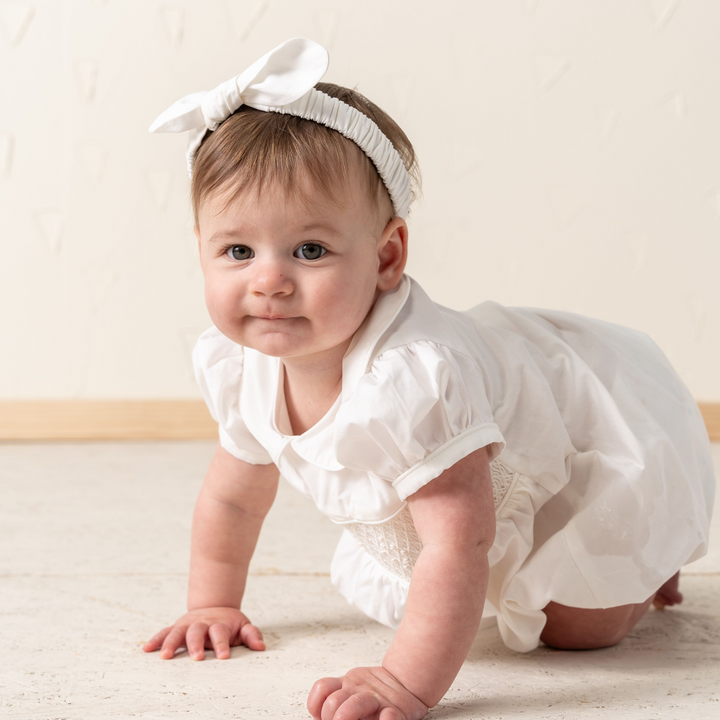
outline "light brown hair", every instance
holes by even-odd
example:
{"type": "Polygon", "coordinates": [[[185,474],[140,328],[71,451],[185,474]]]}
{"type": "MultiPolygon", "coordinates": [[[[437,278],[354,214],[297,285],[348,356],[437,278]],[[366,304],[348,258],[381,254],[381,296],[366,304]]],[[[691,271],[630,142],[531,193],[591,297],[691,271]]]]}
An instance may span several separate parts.
{"type": "MultiPolygon", "coordinates": [[[[372,203],[379,210],[386,205],[392,218],[392,208],[387,191],[372,162],[354,142],[347,139],[338,132],[321,124],[292,115],[261,111],[242,105],[214,131],[207,134],[195,156],[191,189],[192,203],[196,226],[201,203],[208,197],[220,192],[226,194],[228,204],[246,190],[262,191],[264,187],[280,185],[289,196],[303,194],[304,180],[331,200],[336,200],[338,189],[346,189],[352,163],[360,162],[372,203]]],[[[419,192],[420,178],[414,149],[402,129],[383,111],[357,91],[328,83],[317,83],[316,89],[340,100],[360,111],[374,121],[395,147],[411,177],[414,200],[419,192]]]]}

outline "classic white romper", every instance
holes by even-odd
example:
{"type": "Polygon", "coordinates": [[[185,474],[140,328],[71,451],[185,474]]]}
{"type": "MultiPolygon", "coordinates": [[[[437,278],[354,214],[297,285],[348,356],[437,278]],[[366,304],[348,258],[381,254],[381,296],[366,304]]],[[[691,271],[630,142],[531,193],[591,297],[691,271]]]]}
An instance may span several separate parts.
{"type": "Polygon", "coordinates": [[[288,482],[313,501],[332,521],[346,526],[331,566],[332,582],[353,605],[380,622],[396,627],[402,619],[412,568],[421,548],[405,499],[475,449],[488,447],[497,515],[497,536],[490,554],[490,576],[484,614],[496,617],[503,640],[511,648],[524,652],[536,647],[546,619],[542,609],[551,601],[582,608],[599,608],[644,601],[684,564],[706,553],[715,482],[706,430],[696,404],[657,346],[643,333],[569,313],[501,306],[490,301],[461,313],[434,304],[415,281],[406,276],[394,291],[382,294],[356,335],[343,363],[342,393],[325,417],[305,434],[292,437],[283,394],[283,372],[281,360],[238,345],[211,328],[201,336],[193,354],[197,378],[210,411],[219,424],[220,444],[234,456],[252,464],[275,463],[288,482]]]}

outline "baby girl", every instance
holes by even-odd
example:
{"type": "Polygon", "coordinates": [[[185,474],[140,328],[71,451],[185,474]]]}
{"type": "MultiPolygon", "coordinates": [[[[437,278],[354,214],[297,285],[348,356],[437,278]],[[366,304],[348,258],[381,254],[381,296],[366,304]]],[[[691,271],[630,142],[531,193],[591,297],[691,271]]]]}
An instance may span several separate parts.
{"type": "Polygon", "coordinates": [[[190,131],[188,154],[196,232],[212,327],[200,337],[194,355],[198,383],[219,429],[219,443],[195,507],[187,613],[152,638],[143,648],[170,659],[181,646],[199,661],[208,647],[226,659],[233,644],[263,651],[262,633],[241,610],[249,565],[263,520],[274,499],[280,473],[344,531],[331,567],[332,582],[354,606],[398,631],[379,665],[316,681],[307,700],[310,714],[323,720],[418,720],[443,697],[463,663],[483,616],[494,617],[506,645],[527,652],[542,642],[557,648],[599,648],[621,642],[654,600],[659,608],[679,602],[678,569],[705,553],[714,486],[707,436],[697,406],[656,345],[637,331],[563,312],[505,307],[489,301],[462,313],[436,305],[404,271],[408,249],[407,215],[418,177],[413,149],[405,134],[382,110],[353,90],[318,82],[327,68],[327,53],[315,43],[299,38],[286,42],[213,91],[184,97],[158,118],[151,131],[190,131]]]}

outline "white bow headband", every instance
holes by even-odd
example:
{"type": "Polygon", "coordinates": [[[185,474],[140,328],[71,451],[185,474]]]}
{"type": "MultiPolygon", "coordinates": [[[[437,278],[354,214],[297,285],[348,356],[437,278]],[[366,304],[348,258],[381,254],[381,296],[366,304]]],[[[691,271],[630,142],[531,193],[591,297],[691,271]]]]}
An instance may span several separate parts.
{"type": "Polygon", "coordinates": [[[322,46],[306,38],[294,38],[282,44],[259,59],[241,74],[210,91],[196,92],[179,100],[159,116],[149,128],[150,132],[178,132],[189,131],[187,153],[188,170],[191,176],[195,154],[208,130],[212,131],[244,104],[259,110],[293,115],[317,122],[337,131],[357,144],[374,164],[389,193],[396,216],[406,218],[411,200],[410,177],[396,149],[375,123],[363,113],[335,98],[313,88],[323,76],[328,66],[328,53],[322,46]]]}

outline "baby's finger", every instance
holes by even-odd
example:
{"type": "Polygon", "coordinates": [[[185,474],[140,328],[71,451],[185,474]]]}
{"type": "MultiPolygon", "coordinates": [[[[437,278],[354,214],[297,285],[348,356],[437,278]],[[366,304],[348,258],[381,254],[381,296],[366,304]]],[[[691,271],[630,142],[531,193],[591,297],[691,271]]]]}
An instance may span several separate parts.
{"type": "Polygon", "coordinates": [[[230,655],[229,628],[225,625],[221,623],[215,623],[208,628],[208,635],[214,652],[217,658],[222,659],[227,659],[230,655]]]}
{"type": "Polygon", "coordinates": [[[326,677],[315,682],[308,696],[307,705],[308,710],[315,720],[320,720],[322,708],[327,697],[338,690],[342,688],[342,681],[340,678],[326,677]]]}
{"type": "Polygon", "coordinates": [[[160,657],[164,659],[169,659],[173,658],[178,648],[184,645],[186,626],[173,626],[170,630],[162,644],[160,652],[160,657]]]}
{"type": "Polygon", "coordinates": [[[405,716],[401,711],[394,707],[384,707],[380,712],[378,718],[380,720],[404,720],[405,716]]]}
{"type": "Polygon", "coordinates": [[[157,650],[162,644],[165,639],[174,626],[169,626],[164,628],[153,636],[153,637],[144,644],[142,648],[144,652],[151,652],[157,650]]]}
{"type": "Polygon", "coordinates": [[[197,622],[191,625],[187,630],[186,635],[186,642],[189,655],[194,660],[203,660],[205,655],[204,648],[209,626],[205,623],[197,622]]]}
{"type": "Polygon", "coordinates": [[[259,651],[265,650],[266,648],[261,631],[255,626],[250,623],[246,623],[240,630],[240,638],[243,644],[252,650],[259,651]]]}
{"type": "MultiPolygon", "coordinates": [[[[328,716],[327,720],[360,720],[367,717],[374,717],[380,708],[380,702],[377,697],[369,693],[358,693],[350,696],[338,709],[333,716],[328,716]]],[[[321,720],[326,720],[324,713],[321,720]]]]}
{"type": "Polygon", "coordinates": [[[353,696],[349,690],[339,689],[328,696],[323,703],[320,716],[322,720],[340,720],[340,716],[338,712],[340,708],[345,706],[347,701],[353,696]]]}

